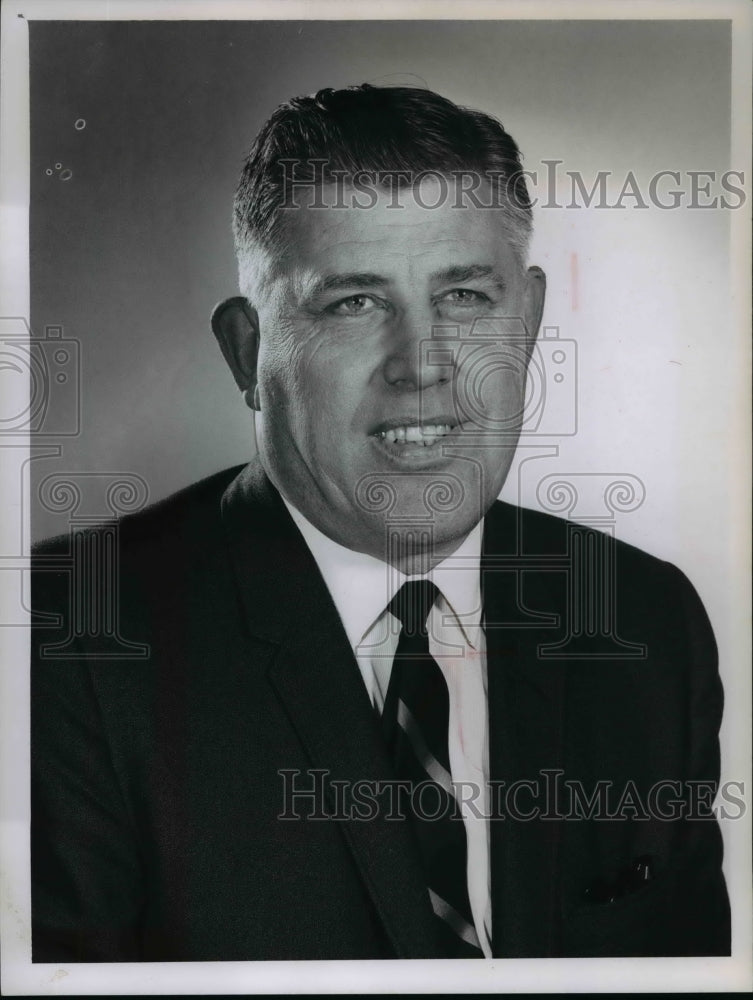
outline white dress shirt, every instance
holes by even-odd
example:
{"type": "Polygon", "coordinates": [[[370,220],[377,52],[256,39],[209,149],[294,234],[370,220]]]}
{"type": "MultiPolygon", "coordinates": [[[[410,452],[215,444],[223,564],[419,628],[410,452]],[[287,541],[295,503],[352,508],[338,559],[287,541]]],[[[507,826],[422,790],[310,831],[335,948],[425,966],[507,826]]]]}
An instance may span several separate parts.
{"type": "MultiPolygon", "coordinates": [[[[469,899],[476,931],[485,957],[491,957],[491,908],[488,811],[488,725],[485,635],[481,625],[480,558],[482,527],[480,522],[453,553],[425,575],[440,591],[427,622],[430,651],[447,681],[449,693],[449,723],[448,744],[451,773],[461,807],[467,838],[467,875],[469,899]]],[[[381,713],[402,625],[386,608],[404,582],[421,578],[406,575],[377,558],[345,548],[324,535],[283,498],[317,563],[340,616],[372,702],[381,713]]]]}

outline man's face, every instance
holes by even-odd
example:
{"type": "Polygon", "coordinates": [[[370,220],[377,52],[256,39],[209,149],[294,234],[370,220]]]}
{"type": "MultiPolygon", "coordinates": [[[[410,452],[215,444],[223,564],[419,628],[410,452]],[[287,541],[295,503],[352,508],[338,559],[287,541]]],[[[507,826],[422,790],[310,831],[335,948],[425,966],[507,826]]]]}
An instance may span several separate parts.
{"type": "Polygon", "coordinates": [[[544,277],[536,268],[526,274],[504,234],[499,211],[468,206],[454,207],[452,197],[432,210],[425,207],[441,199],[428,180],[417,203],[409,190],[400,193],[401,209],[387,207],[393,198],[385,192],[373,208],[298,208],[286,212],[287,255],[278,275],[254,302],[258,315],[257,373],[261,407],[256,419],[260,456],[270,477],[284,496],[323,532],[343,545],[411,568],[416,549],[432,549],[432,563],[452,551],[482,517],[502,488],[515,451],[524,401],[526,362],[539,323],[544,277]]]}

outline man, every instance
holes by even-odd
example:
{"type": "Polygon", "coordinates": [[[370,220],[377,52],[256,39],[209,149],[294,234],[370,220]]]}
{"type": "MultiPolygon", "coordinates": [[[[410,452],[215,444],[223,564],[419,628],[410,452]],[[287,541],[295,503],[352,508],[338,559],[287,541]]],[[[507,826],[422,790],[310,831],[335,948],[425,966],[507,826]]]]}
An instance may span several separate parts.
{"type": "Polygon", "coordinates": [[[532,216],[517,146],[497,121],[423,90],[363,86],[295,100],[276,110],[253,144],[236,197],[234,222],[242,295],[217,307],[212,327],[255,418],[259,457],[120,522],[117,535],[117,631],[133,643],[133,655],[107,658],[95,647],[80,608],[82,591],[99,607],[84,571],[113,543],[105,528],[42,546],[36,556],[34,610],[48,616],[35,634],[32,676],[32,852],[34,961],[200,960],[728,954],[729,911],[721,864],[721,837],[711,809],[719,773],[718,736],[722,699],[711,627],[694,589],[676,568],[589,529],[497,502],[515,451],[524,409],[526,374],[543,310],[544,274],[525,264],[532,216]]]}

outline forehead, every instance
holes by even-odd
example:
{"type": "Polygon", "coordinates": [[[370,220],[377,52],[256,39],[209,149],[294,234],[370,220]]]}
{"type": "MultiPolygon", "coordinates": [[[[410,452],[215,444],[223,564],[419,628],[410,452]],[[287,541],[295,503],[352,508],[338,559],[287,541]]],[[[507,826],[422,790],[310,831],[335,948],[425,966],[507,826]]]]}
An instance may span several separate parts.
{"type": "Polygon", "coordinates": [[[435,178],[425,178],[416,191],[409,187],[394,191],[374,188],[367,194],[347,185],[337,190],[331,185],[321,189],[323,208],[313,204],[314,194],[282,213],[286,247],[285,258],[278,271],[303,279],[304,275],[341,270],[384,271],[387,275],[414,277],[446,265],[491,264],[498,268],[513,269],[517,260],[503,210],[497,207],[479,207],[456,199],[451,187],[445,189],[435,178]]]}

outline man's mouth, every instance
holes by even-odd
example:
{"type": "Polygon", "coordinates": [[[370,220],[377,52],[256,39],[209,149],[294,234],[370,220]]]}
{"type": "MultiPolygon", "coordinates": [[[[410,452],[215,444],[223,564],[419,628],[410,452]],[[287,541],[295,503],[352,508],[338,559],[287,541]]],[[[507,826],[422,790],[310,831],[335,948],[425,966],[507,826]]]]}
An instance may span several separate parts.
{"type": "Polygon", "coordinates": [[[431,447],[448,435],[454,430],[456,425],[446,423],[422,424],[407,424],[390,427],[377,432],[376,436],[388,444],[400,446],[411,444],[421,445],[425,447],[431,447]]]}

